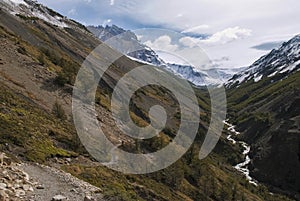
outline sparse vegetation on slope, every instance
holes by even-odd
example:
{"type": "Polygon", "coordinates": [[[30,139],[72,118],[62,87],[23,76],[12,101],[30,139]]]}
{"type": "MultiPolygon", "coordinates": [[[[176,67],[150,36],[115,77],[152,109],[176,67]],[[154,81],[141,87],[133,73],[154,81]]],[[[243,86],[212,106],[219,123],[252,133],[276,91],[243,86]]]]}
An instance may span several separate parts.
{"type": "Polygon", "coordinates": [[[250,143],[252,147],[251,156],[253,157],[253,161],[251,174],[260,181],[268,184],[272,191],[283,192],[292,196],[299,196],[300,188],[300,176],[299,172],[300,166],[299,158],[300,154],[299,116],[300,84],[300,72],[298,71],[288,75],[284,73],[271,77],[264,78],[258,82],[251,80],[242,84],[237,88],[233,87],[228,90],[229,107],[229,111],[231,118],[238,127],[238,130],[243,133],[243,139],[250,143]]]}
{"type": "MultiPolygon", "coordinates": [[[[200,127],[196,141],[184,157],[168,168],[158,172],[146,175],[125,175],[108,169],[96,162],[88,156],[82,147],[76,134],[70,114],[71,108],[70,86],[73,82],[80,64],[90,51],[97,46],[100,42],[84,32],[69,28],[58,28],[40,19],[30,23],[28,20],[13,16],[0,10],[1,20],[1,41],[7,45],[1,46],[1,53],[0,116],[0,137],[1,149],[14,154],[24,160],[49,164],[53,163],[53,158],[75,157],[86,158],[84,162],[77,162],[61,167],[66,171],[82,179],[102,188],[106,198],[117,200],[235,200],[290,200],[280,195],[270,195],[264,186],[254,187],[240,174],[235,171],[232,165],[242,160],[241,147],[229,144],[223,136],[213,152],[206,160],[198,161],[198,154],[209,123],[209,99],[205,90],[195,89],[198,95],[203,119],[200,123],[200,127]],[[20,51],[14,51],[21,47],[20,51]]],[[[109,138],[115,143],[120,138],[126,142],[120,147],[127,151],[136,152],[148,152],[164,146],[175,136],[174,125],[181,119],[176,108],[176,102],[170,95],[162,96],[166,91],[153,86],[142,92],[136,94],[136,98],[144,98],[149,97],[151,101],[146,103],[132,100],[131,117],[141,125],[149,124],[147,108],[158,102],[169,106],[174,112],[170,115],[174,120],[161,134],[161,138],[140,142],[144,146],[136,146],[137,142],[118,134],[120,133],[109,117],[111,91],[117,80],[126,72],[139,64],[124,57],[115,62],[107,73],[106,79],[101,80],[96,97],[98,116],[109,138]]]]}

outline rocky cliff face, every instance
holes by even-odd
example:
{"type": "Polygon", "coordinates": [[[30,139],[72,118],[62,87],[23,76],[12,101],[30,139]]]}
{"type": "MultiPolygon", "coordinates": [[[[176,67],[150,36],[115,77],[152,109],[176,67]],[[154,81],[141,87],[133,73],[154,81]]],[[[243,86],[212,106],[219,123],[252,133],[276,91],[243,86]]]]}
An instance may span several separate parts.
{"type": "Polygon", "coordinates": [[[121,35],[122,33],[121,38],[123,42],[126,41],[126,44],[121,44],[122,46],[120,49],[124,50],[124,45],[128,46],[128,50],[133,49],[138,49],[138,51],[130,52],[122,52],[129,56],[142,62],[144,62],[157,66],[165,65],[165,62],[151,49],[145,45],[141,44],[138,39],[136,35],[131,31],[129,30],[125,30],[115,25],[109,26],[108,25],[104,27],[102,26],[88,26],[87,28],[96,36],[102,41],[105,41],[115,36],[121,35]]]}

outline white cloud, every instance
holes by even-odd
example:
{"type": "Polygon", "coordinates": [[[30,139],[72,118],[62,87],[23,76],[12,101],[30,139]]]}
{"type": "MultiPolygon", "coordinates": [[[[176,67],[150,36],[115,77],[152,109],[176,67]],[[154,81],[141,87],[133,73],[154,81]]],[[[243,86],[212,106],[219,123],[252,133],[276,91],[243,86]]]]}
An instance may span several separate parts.
{"type": "Polygon", "coordinates": [[[224,44],[250,36],[252,31],[249,29],[244,29],[237,26],[236,27],[224,29],[225,30],[216,33],[207,39],[201,41],[201,43],[211,45],[215,45],[224,44]]]}
{"type": "MultiPolygon", "coordinates": [[[[264,53],[257,50],[249,48],[266,41],[287,40],[300,31],[299,14],[300,0],[242,0],[228,0],[224,1],[218,0],[175,0],[171,2],[170,0],[153,0],[149,1],[129,0],[90,0],[61,0],[57,1],[49,0],[38,0],[42,3],[67,16],[71,8],[76,8],[77,12],[76,16],[70,16],[74,19],[88,24],[98,25],[107,19],[112,19],[115,24],[126,29],[134,30],[139,28],[156,27],[170,29],[186,33],[193,33],[202,34],[202,32],[213,35],[208,40],[202,41],[201,45],[214,57],[220,58],[228,55],[233,62],[226,66],[243,66],[248,65],[264,53]],[[235,29],[237,25],[246,29],[235,29]],[[253,31],[253,35],[249,36],[249,29],[253,31]],[[237,54],[243,51],[243,57],[237,54]],[[234,28],[226,30],[229,26],[234,28]],[[246,38],[241,41],[240,38],[246,38]],[[202,25],[210,25],[208,27],[202,25]]],[[[184,44],[188,47],[193,46],[191,42],[187,38],[181,40],[179,45],[184,44]]],[[[145,33],[143,39],[151,40],[154,44],[153,39],[157,35],[148,37],[145,33]]],[[[179,40],[172,40],[173,44],[179,40]]]]}
{"type": "Polygon", "coordinates": [[[148,46],[154,50],[169,52],[172,52],[177,50],[178,49],[178,45],[176,45],[172,44],[172,42],[171,37],[167,35],[163,35],[154,40],[153,42],[151,41],[150,40],[145,42],[144,44],[148,46]]]}
{"type": "Polygon", "coordinates": [[[179,39],[180,44],[184,45],[185,47],[189,47],[191,48],[196,46],[200,41],[201,40],[196,38],[190,37],[183,37],[179,39]]]}
{"type": "Polygon", "coordinates": [[[68,15],[76,15],[77,13],[77,12],[75,8],[72,8],[72,9],[68,11],[68,15]]]}
{"type": "Polygon", "coordinates": [[[108,20],[104,20],[102,24],[104,26],[105,26],[111,23],[113,21],[110,19],[106,19],[108,20]]]}
{"type": "Polygon", "coordinates": [[[228,43],[245,38],[251,36],[251,33],[252,31],[248,29],[243,29],[236,26],[237,27],[229,28],[225,29],[219,32],[217,32],[211,36],[207,39],[196,38],[192,37],[182,37],[179,41],[181,44],[187,47],[194,47],[197,45],[210,45],[208,46],[222,45],[228,43]]]}
{"type": "Polygon", "coordinates": [[[203,34],[203,31],[207,31],[208,28],[209,30],[210,26],[206,24],[202,24],[204,25],[201,25],[190,28],[187,29],[182,31],[182,33],[196,33],[203,34]]]}

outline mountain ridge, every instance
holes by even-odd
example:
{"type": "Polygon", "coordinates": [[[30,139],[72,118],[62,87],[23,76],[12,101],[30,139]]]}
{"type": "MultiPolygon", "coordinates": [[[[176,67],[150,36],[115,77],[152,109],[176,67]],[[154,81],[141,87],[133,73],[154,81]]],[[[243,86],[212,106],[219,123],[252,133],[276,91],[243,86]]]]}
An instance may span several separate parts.
{"type": "MultiPolygon", "coordinates": [[[[209,123],[209,95],[204,89],[194,88],[199,100],[199,105],[202,109],[201,114],[200,128],[195,143],[181,159],[167,169],[152,174],[142,175],[125,175],[111,170],[100,164],[90,157],[81,144],[77,136],[71,116],[71,98],[73,83],[80,65],[89,53],[102,42],[75,23],[73,27],[60,27],[37,17],[22,15],[8,12],[1,7],[0,34],[1,45],[0,64],[0,91],[0,150],[14,155],[22,160],[41,163],[61,169],[81,179],[101,188],[105,200],[205,200],[209,201],[238,200],[274,201],[292,200],[284,196],[276,194],[272,195],[262,183],[257,187],[250,184],[243,175],[238,173],[232,166],[243,160],[240,146],[228,143],[224,132],[213,152],[206,159],[199,161],[198,154],[209,123]]],[[[122,135],[110,118],[110,94],[118,79],[126,72],[140,64],[131,60],[126,57],[122,57],[112,65],[105,78],[100,83],[96,94],[95,103],[97,114],[97,119],[112,142],[117,144],[123,142],[120,148],[134,153],[145,152],[156,150],[167,145],[176,133],[172,130],[166,128],[159,137],[140,143],[122,135]]],[[[154,103],[163,103],[171,107],[175,104],[167,91],[149,87],[149,89],[136,94],[137,98],[151,97],[147,104],[133,105],[131,113],[132,119],[143,125],[147,125],[147,109],[154,103]],[[167,97],[159,96],[167,93],[167,97]]],[[[178,120],[179,116],[173,108],[173,119],[178,120]]]]}
{"type": "Polygon", "coordinates": [[[133,46],[134,48],[140,50],[133,52],[127,52],[127,49],[123,47],[118,47],[116,44],[114,48],[118,49],[123,50],[122,52],[131,58],[143,63],[161,67],[166,69],[198,86],[221,85],[225,82],[242,68],[236,68],[229,71],[226,69],[218,68],[207,70],[199,70],[195,67],[190,65],[185,65],[168,62],[166,62],[153,50],[149,47],[141,43],[133,32],[129,30],[125,30],[115,25],[110,26],[106,25],[105,27],[101,26],[88,26],[87,28],[96,36],[102,41],[105,41],[115,36],[123,37],[121,38],[128,43],[124,44],[128,46],[133,46]]]}
{"type": "Polygon", "coordinates": [[[251,145],[251,167],[250,175],[256,179],[267,184],[275,192],[284,192],[300,200],[300,177],[299,173],[300,165],[300,112],[299,108],[300,92],[300,54],[300,35],[297,35],[287,42],[283,43],[281,47],[272,51],[258,60],[251,66],[242,73],[234,77],[233,82],[227,85],[227,89],[229,114],[232,118],[239,132],[243,133],[242,138],[251,145]]]}
{"type": "Polygon", "coordinates": [[[279,48],[273,50],[269,53],[263,56],[257,60],[250,66],[246,69],[238,74],[234,75],[226,84],[227,87],[236,86],[253,79],[256,83],[264,77],[274,77],[275,75],[282,74],[282,79],[284,79],[286,73],[289,74],[299,70],[300,68],[300,33],[288,41],[283,43],[279,48]]]}

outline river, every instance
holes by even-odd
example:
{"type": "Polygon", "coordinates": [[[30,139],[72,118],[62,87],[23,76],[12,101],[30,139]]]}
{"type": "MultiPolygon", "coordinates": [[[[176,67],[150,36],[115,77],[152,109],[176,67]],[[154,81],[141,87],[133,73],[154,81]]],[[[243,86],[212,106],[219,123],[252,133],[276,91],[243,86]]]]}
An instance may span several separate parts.
{"type": "Polygon", "coordinates": [[[246,142],[240,141],[236,141],[234,138],[234,136],[240,135],[240,132],[239,132],[235,130],[235,126],[229,123],[228,124],[228,120],[223,122],[225,123],[224,124],[228,126],[227,130],[232,134],[230,134],[227,136],[227,140],[231,142],[232,144],[236,144],[238,143],[242,145],[244,149],[243,154],[245,156],[245,160],[242,162],[233,167],[246,176],[246,178],[249,182],[250,183],[256,186],[258,185],[257,181],[250,176],[250,171],[248,167],[249,163],[250,165],[251,160],[249,156],[249,155],[251,148],[246,142]]]}

